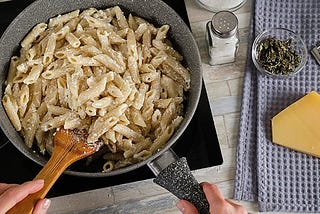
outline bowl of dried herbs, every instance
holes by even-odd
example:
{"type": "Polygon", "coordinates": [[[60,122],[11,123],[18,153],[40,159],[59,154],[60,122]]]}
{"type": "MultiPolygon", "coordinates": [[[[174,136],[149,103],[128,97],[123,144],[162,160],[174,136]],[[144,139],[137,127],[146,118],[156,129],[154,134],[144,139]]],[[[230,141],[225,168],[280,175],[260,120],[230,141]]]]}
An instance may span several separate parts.
{"type": "Polygon", "coordinates": [[[299,35],[292,31],[288,29],[280,28],[271,28],[263,32],[256,37],[253,43],[252,50],[252,59],[256,67],[260,72],[269,76],[280,77],[286,77],[291,76],[298,73],[303,68],[306,63],[307,59],[307,50],[306,46],[304,42],[299,35]]]}

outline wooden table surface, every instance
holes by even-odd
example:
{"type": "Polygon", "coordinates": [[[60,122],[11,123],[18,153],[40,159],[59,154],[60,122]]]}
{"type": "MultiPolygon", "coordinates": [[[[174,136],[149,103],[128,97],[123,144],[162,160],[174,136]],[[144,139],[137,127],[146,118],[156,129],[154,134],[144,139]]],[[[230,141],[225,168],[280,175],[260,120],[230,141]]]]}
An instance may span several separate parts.
{"type": "MultiPolygon", "coordinates": [[[[228,65],[210,66],[208,62],[207,46],[205,40],[205,25],[212,17],[213,13],[202,8],[193,0],[185,0],[193,34],[196,40],[201,53],[204,81],[207,89],[209,100],[224,161],[221,166],[211,167],[197,170],[193,172],[198,181],[208,181],[217,184],[226,198],[232,198],[236,165],[235,161],[238,132],[240,109],[243,81],[248,39],[249,24],[252,4],[252,0],[248,0],[244,6],[234,12],[239,20],[240,45],[236,62],[228,65]]],[[[177,199],[172,195],[162,188],[153,183],[151,179],[143,181],[79,193],[71,195],[52,198],[52,203],[49,213],[87,213],[92,210],[90,213],[180,213],[175,206],[177,199]]],[[[252,213],[257,213],[258,209],[257,204],[253,202],[235,201],[244,206],[252,213]]]]}

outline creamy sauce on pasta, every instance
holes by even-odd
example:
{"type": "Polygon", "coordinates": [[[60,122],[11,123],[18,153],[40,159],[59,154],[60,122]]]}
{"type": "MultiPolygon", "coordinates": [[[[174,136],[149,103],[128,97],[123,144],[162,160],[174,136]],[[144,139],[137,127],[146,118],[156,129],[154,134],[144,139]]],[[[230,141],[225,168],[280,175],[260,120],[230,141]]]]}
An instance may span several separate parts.
{"type": "MultiPolygon", "coordinates": [[[[31,148],[37,147],[43,155],[52,143],[52,139],[56,130],[61,127],[72,130],[84,130],[87,134],[86,139],[87,143],[99,149],[102,143],[107,149],[102,157],[106,162],[101,168],[106,172],[138,162],[149,157],[165,145],[183,120],[183,107],[184,93],[190,89],[190,73],[180,62],[184,59],[172,46],[167,37],[170,26],[166,25],[156,27],[140,17],[131,15],[126,17],[120,7],[116,6],[102,10],[92,8],[82,11],[78,10],[51,18],[48,23],[38,23],[23,40],[21,44],[20,56],[12,56],[4,96],[2,100],[5,109],[13,125],[24,137],[26,145],[31,148]]],[[[81,132],[75,135],[81,137],[81,132]]]]}

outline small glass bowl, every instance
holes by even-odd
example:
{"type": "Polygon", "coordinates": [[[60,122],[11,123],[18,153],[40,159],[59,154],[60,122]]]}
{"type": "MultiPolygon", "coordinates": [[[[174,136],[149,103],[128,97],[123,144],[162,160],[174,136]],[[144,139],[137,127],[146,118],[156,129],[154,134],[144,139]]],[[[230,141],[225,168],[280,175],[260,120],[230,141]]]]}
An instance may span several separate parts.
{"type": "Polygon", "coordinates": [[[274,77],[283,78],[295,75],[296,74],[305,66],[307,59],[307,54],[308,54],[306,45],[299,35],[298,35],[292,31],[284,28],[272,28],[267,30],[266,30],[256,37],[253,44],[252,49],[252,59],[257,69],[263,74],[274,77]],[[273,38],[272,37],[276,38],[277,40],[288,41],[286,40],[291,40],[291,50],[300,55],[301,59],[299,64],[295,69],[294,71],[287,74],[275,74],[263,68],[258,61],[258,53],[257,48],[262,41],[269,38],[273,38]]]}

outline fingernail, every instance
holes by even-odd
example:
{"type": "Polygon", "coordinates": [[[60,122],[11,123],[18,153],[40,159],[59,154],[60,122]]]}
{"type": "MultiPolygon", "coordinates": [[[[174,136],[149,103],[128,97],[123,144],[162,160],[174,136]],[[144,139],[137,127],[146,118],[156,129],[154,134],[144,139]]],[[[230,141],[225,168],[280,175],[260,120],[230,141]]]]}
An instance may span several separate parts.
{"type": "Polygon", "coordinates": [[[46,198],[43,204],[43,207],[42,208],[47,210],[49,207],[51,203],[51,200],[47,199],[46,198]]]}
{"type": "Polygon", "coordinates": [[[44,180],[42,179],[38,179],[34,181],[38,184],[43,184],[44,182],[44,180]]]}
{"type": "Polygon", "coordinates": [[[183,201],[178,201],[176,204],[177,207],[182,213],[185,209],[185,205],[183,201]]]}

